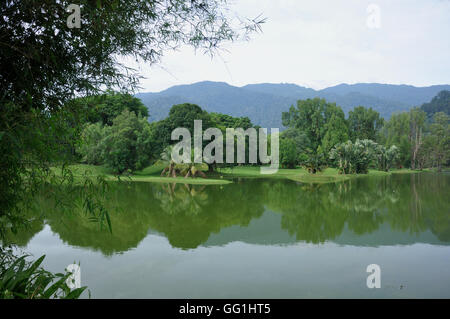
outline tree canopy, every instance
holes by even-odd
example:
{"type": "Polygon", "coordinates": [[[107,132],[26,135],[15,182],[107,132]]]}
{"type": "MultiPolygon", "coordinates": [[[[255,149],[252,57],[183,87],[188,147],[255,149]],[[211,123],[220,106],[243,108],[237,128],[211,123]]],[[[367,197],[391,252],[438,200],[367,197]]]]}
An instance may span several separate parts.
{"type": "Polygon", "coordinates": [[[432,118],[435,113],[442,112],[448,115],[450,115],[450,91],[448,91],[444,90],[444,91],[439,92],[437,96],[436,96],[428,103],[424,103],[421,107],[422,110],[427,113],[429,118],[432,118]]]}
{"type": "Polygon", "coordinates": [[[380,114],[371,108],[367,108],[359,106],[350,111],[348,118],[349,128],[351,133],[350,137],[352,141],[356,141],[356,139],[365,139],[376,140],[377,135],[378,131],[383,127],[384,121],[380,114]]]}
{"type": "Polygon", "coordinates": [[[68,103],[66,105],[76,110],[82,117],[84,121],[92,123],[102,122],[102,124],[111,125],[113,124],[113,120],[126,109],[132,112],[137,116],[148,118],[149,115],[147,107],[137,98],[128,93],[123,93],[110,91],[105,93],[72,100],[68,103]]]}
{"type": "MultiPolygon", "coordinates": [[[[328,103],[325,99],[315,98],[313,99],[301,100],[297,102],[297,107],[292,106],[288,112],[283,112],[282,115],[283,125],[287,127],[296,128],[305,133],[311,143],[311,147],[315,150],[322,145],[323,140],[329,128],[333,127],[346,131],[345,115],[342,109],[334,103],[328,103]]],[[[326,139],[330,140],[333,139],[338,141],[339,137],[335,138],[330,136],[326,139]]],[[[339,133],[340,137],[345,139],[345,134],[339,133]]]]}

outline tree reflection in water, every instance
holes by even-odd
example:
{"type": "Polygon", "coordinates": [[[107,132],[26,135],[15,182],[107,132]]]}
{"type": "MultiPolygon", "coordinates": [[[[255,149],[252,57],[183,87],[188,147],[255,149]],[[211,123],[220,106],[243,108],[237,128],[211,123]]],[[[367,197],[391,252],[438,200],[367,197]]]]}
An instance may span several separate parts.
{"type": "Polygon", "coordinates": [[[450,242],[450,218],[448,193],[450,189],[450,175],[423,173],[410,175],[396,175],[385,177],[363,177],[336,184],[302,184],[286,180],[268,179],[240,179],[231,184],[220,186],[209,186],[174,184],[130,183],[112,183],[108,196],[108,206],[113,227],[113,233],[99,229],[98,225],[80,216],[77,200],[69,213],[48,199],[38,198],[36,208],[25,213],[32,221],[29,228],[21,230],[18,234],[8,234],[7,241],[25,246],[34,235],[42,230],[45,222],[65,242],[71,245],[98,250],[107,255],[124,252],[135,247],[152,231],[164,235],[174,248],[193,249],[205,243],[211,235],[231,226],[240,226],[243,232],[252,220],[264,218],[263,213],[269,210],[281,215],[281,225],[270,224],[271,229],[283,236],[286,231],[297,240],[312,243],[322,243],[338,238],[346,228],[356,235],[369,234],[379,230],[381,224],[388,224],[391,230],[416,235],[429,230],[442,242],[450,242]]]}

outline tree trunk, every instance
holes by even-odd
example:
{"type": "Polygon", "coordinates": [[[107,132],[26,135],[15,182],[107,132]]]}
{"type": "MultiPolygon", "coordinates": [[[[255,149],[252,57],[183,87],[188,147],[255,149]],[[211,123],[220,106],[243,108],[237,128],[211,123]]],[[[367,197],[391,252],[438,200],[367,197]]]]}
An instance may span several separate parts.
{"type": "Polygon", "coordinates": [[[171,163],[169,167],[169,176],[174,177],[176,177],[176,172],[174,163],[171,163]]]}

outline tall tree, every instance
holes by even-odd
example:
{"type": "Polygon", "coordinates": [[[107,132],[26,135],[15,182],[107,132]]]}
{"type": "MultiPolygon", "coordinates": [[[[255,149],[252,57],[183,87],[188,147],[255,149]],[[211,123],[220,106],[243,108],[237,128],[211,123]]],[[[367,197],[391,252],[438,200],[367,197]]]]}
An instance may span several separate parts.
{"type": "Polygon", "coordinates": [[[280,141],[280,148],[279,152],[280,156],[280,163],[282,167],[289,168],[295,168],[295,166],[298,161],[296,150],[296,146],[295,142],[291,139],[287,138],[282,138],[280,141]]]}
{"type": "Polygon", "coordinates": [[[385,124],[380,133],[380,138],[383,144],[388,148],[395,145],[399,148],[399,157],[398,161],[402,167],[406,167],[410,165],[411,161],[411,142],[409,137],[410,131],[410,114],[407,112],[401,112],[403,113],[393,114],[391,117],[385,124]]]}
{"type": "Polygon", "coordinates": [[[194,135],[194,120],[201,120],[203,130],[210,127],[213,127],[213,123],[209,114],[199,106],[195,104],[185,103],[184,104],[174,105],[171,109],[167,118],[155,124],[156,135],[155,136],[157,144],[161,146],[159,153],[161,153],[168,145],[176,143],[171,141],[171,134],[174,129],[179,128],[185,128],[189,130],[193,139],[194,135]]]}
{"type": "Polygon", "coordinates": [[[325,99],[315,98],[313,99],[299,100],[296,107],[292,106],[288,112],[283,112],[282,115],[283,125],[288,127],[297,129],[302,132],[305,133],[311,144],[311,148],[315,151],[319,146],[323,148],[322,144],[324,138],[328,131],[329,131],[326,142],[326,149],[330,149],[334,145],[330,145],[335,141],[342,142],[346,137],[347,126],[345,122],[345,115],[341,108],[334,103],[328,103],[325,99]],[[337,130],[337,132],[332,131],[337,130]]]}
{"type": "Polygon", "coordinates": [[[411,146],[411,169],[415,169],[417,165],[417,156],[420,149],[423,143],[424,126],[426,117],[426,113],[419,108],[415,108],[410,110],[409,114],[410,126],[409,138],[411,146]]]}
{"type": "Polygon", "coordinates": [[[106,165],[117,173],[121,174],[128,170],[133,171],[137,169],[141,169],[148,165],[152,156],[152,148],[153,134],[150,126],[145,118],[136,116],[134,113],[125,109],[121,114],[114,119],[112,126],[105,126],[102,140],[100,142],[99,148],[103,161],[106,165]]]}
{"type": "Polygon", "coordinates": [[[431,135],[434,139],[433,148],[431,151],[432,156],[434,157],[435,163],[439,172],[442,170],[442,165],[448,165],[450,158],[450,116],[442,112],[434,113],[434,122],[431,126],[431,135]]]}
{"type": "Polygon", "coordinates": [[[349,140],[349,136],[348,131],[347,122],[342,116],[338,116],[334,114],[325,126],[326,133],[323,138],[322,144],[322,148],[326,155],[331,149],[338,144],[349,140]]]}
{"type": "Polygon", "coordinates": [[[312,153],[312,147],[310,142],[306,134],[298,129],[294,128],[288,128],[281,133],[280,137],[280,141],[284,139],[288,139],[292,141],[295,145],[296,155],[296,164],[303,164],[308,160],[308,155],[312,153]]]}
{"type": "Polygon", "coordinates": [[[356,139],[365,139],[376,140],[377,133],[382,127],[384,123],[384,119],[380,115],[380,114],[371,108],[366,108],[362,106],[358,106],[351,111],[349,113],[348,121],[349,125],[350,137],[352,141],[356,141],[356,139]]]}
{"type": "Polygon", "coordinates": [[[394,145],[393,145],[389,148],[384,147],[386,146],[381,145],[377,145],[376,154],[376,156],[378,160],[378,167],[379,169],[387,172],[394,165],[398,159],[399,153],[398,148],[394,145]]]}
{"type": "Polygon", "coordinates": [[[101,123],[97,122],[98,123],[91,124],[87,123],[84,128],[81,135],[81,141],[78,145],[77,151],[81,156],[81,161],[88,164],[96,165],[100,165],[104,163],[102,155],[102,141],[105,137],[106,131],[101,123]]]}
{"type": "Polygon", "coordinates": [[[324,134],[325,120],[324,114],[327,103],[324,99],[314,98],[316,99],[299,100],[296,107],[292,106],[291,107],[288,112],[283,112],[282,115],[283,126],[296,128],[305,133],[311,142],[313,149],[316,149],[321,143],[322,138],[324,134]]]}

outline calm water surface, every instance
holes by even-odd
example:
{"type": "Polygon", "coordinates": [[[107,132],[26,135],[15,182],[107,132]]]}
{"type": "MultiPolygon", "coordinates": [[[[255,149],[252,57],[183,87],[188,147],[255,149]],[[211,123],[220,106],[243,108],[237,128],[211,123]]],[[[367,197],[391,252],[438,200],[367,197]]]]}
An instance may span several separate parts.
{"type": "Polygon", "coordinates": [[[113,233],[98,229],[98,225],[54,207],[49,201],[41,200],[36,205],[40,208],[31,214],[36,218],[29,229],[10,239],[35,256],[47,255],[45,266],[52,271],[61,272],[68,264],[81,262],[81,285],[88,285],[93,298],[361,298],[450,297],[450,174],[421,173],[412,175],[395,175],[388,177],[365,177],[338,184],[308,185],[287,180],[269,179],[238,179],[232,184],[220,186],[198,186],[140,183],[114,184],[108,194],[113,233]],[[366,267],[370,264],[378,264],[381,268],[381,289],[368,289],[366,267]],[[39,218],[45,211],[45,219],[39,218]]]}

